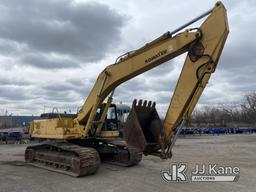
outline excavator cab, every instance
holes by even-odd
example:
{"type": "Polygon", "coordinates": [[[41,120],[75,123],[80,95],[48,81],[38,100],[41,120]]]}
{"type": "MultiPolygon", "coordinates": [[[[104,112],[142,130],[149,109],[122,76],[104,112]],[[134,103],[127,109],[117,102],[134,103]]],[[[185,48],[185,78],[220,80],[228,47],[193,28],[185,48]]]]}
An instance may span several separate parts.
{"type": "MultiPolygon", "coordinates": [[[[102,131],[114,131],[118,130],[118,125],[117,112],[116,105],[112,103],[108,109],[104,123],[102,127],[102,131]]],[[[106,104],[104,103],[98,108],[95,117],[95,121],[100,120],[100,118],[102,115],[104,108],[106,104]]]]}
{"type": "Polygon", "coordinates": [[[133,146],[139,149],[145,153],[143,154],[152,154],[152,152],[155,152],[160,148],[158,139],[162,131],[163,127],[161,119],[160,119],[155,107],[155,102],[152,103],[151,101],[147,102],[145,99],[144,103],[141,99],[137,103],[137,100],[133,100],[132,108],[129,114],[125,123],[124,130],[124,137],[128,145],[129,145],[133,146]]]}

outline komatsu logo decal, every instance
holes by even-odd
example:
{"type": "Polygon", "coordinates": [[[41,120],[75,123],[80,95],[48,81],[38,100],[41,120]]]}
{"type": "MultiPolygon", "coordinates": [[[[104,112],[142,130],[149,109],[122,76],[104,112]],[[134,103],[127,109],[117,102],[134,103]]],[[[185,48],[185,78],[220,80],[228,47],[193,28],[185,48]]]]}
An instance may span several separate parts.
{"type": "Polygon", "coordinates": [[[149,63],[154,60],[157,59],[157,58],[162,56],[166,54],[167,53],[167,49],[163,50],[158,52],[158,53],[147,59],[145,61],[146,64],[149,63]]]}

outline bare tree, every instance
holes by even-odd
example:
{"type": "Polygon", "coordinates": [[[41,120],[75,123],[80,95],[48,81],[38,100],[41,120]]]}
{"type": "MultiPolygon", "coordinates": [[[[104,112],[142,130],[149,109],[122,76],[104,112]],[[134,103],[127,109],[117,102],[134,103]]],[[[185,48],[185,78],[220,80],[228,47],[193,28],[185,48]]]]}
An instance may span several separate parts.
{"type": "Polygon", "coordinates": [[[242,113],[246,115],[246,119],[251,123],[256,123],[256,92],[251,92],[253,93],[249,93],[245,95],[245,99],[243,103],[241,104],[242,112],[242,113]]]}
{"type": "Polygon", "coordinates": [[[190,120],[190,125],[191,123],[197,126],[252,126],[256,126],[256,92],[251,92],[253,93],[246,94],[243,99],[242,104],[232,103],[234,104],[225,104],[211,105],[207,105],[199,109],[196,109],[193,113],[190,120]]]}

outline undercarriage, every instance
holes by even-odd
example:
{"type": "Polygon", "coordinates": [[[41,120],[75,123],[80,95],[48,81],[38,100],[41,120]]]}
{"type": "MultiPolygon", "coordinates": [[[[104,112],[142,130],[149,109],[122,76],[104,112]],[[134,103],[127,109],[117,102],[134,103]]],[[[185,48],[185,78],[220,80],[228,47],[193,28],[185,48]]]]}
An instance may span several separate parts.
{"type": "Polygon", "coordinates": [[[77,177],[82,176],[89,175],[95,173],[98,169],[101,162],[109,163],[114,164],[121,166],[132,166],[137,164],[141,161],[142,157],[142,153],[136,148],[131,146],[127,146],[123,140],[106,140],[88,139],[88,140],[54,141],[45,142],[41,144],[34,145],[27,147],[25,154],[25,158],[26,162],[38,167],[57,172],[77,177]]]}

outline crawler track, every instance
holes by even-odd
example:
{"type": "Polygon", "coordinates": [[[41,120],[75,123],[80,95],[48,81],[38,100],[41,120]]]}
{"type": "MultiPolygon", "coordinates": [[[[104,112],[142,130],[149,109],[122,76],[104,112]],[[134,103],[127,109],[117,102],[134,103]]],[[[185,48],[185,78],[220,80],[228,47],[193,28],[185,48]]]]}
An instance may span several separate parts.
{"type": "Polygon", "coordinates": [[[38,167],[57,172],[77,177],[82,176],[89,175],[95,173],[99,167],[100,163],[100,158],[98,152],[94,148],[84,147],[80,147],[80,146],[64,142],[53,142],[51,143],[46,143],[27,147],[25,154],[25,158],[26,162],[38,167]]]}
{"type": "Polygon", "coordinates": [[[83,147],[91,147],[97,150],[100,156],[102,162],[107,163],[115,164],[121,166],[131,166],[136,165],[141,161],[143,153],[137,148],[127,144],[123,139],[95,139],[91,140],[78,140],[68,141],[76,145],[83,147]]]}
{"type": "Polygon", "coordinates": [[[127,167],[136,165],[141,161],[142,157],[142,152],[140,152],[137,148],[130,146],[124,146],[126,147],[120,146],[115,146],[117,152],[111,155],[110,154],[110,158],[105,158],[104,154],[101,153],[99,149],[99,152],[102,158],[102,161],[106,163],[115,164],[115,165],[127,167]]]}

